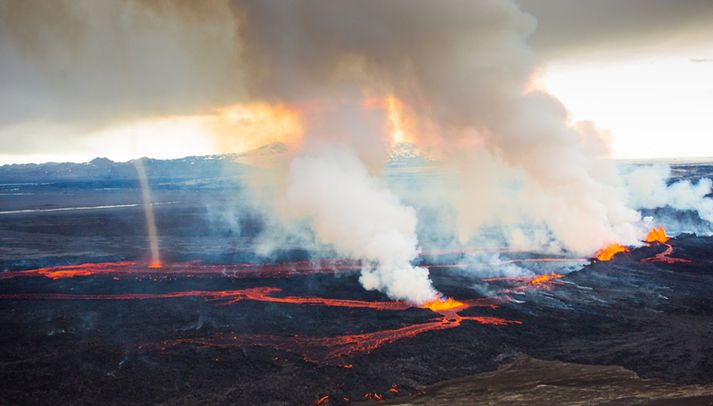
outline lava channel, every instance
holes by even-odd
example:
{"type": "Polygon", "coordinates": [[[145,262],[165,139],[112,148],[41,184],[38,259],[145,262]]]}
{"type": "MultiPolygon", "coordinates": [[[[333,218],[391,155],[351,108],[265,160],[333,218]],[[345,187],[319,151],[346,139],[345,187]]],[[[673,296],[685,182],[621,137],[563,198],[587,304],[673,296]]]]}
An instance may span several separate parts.
{"type": "Polygon", "coordinates": [[[62,293],[20,293],[12,294],[8,293],[0,294],[0,299],[11,300],[59,300],[80,301],[84,300],[91,301],[138,300],[187,298],[189,297],[201,297],[209,301],[218,301],[224,304],[231,304],[245,300],[263,302],[342,307],[353,308],[368,308],[378,310],[404,310],[413,306],[403,302],[389,301],[368,301],[344,299],[335,299],[315,297],[299,297],[291,296],[283,297],[271,296],[282,290],[274,287],[258,287],[239,290],[210,291],[196,290],[162,293],[132,293],[110,294],[84,294],[62,293]]]}
{"type": "Polygon", "coordinates": [[[521,321],[511,320],[495,317],[471,316],[461,316],[459,312],[472,306],[467,302],[463,302],[462,306],[452,309],[438,311],[441,317],[435,318],[425,323],[413,324],[394,329],[381,330],[373,332],[329,337],[303,336],[281,336],[262,334],[219,333],[205,337],[180,338],[164,340],[157,343],[139,345],[141,350],[158,350],[162,351],[182,345],[189,345],[208,348],[230,348],[248,346],[265,347],[280,351],[285,351],[301,355],[305,362],[321,365],[344,366],[344,359],[358,353],[368,353],[386,344],[414,337],[425,332],[445,330],[460,326],[463,321],[471,321],[481,324],[500,326],[523,324],[521,321]]]}
{"type": "Polygon", "coordinates": [[[667,248],[666,249],[652,257],[642,259],[640,262],[645,263],[656,263],[654,262],[671,264],[680,263],[692,263],[693,261],[683,258],[672,257],[673,250],[673,246],[668,243],[660,243],[656,243],[662,245],[667,248]]]}
{"type": "Polygon", "coordinates": [[[360,261],[341,259],[326,259],[324,260],[298,261],[270,264],[252,264],[248,263],[219,265],[211,264],[205,264],[199,261],[176,263],[162,263],[159,267],[154,264],[136,261],[129,261],[90,263],[40,268],[20,271],[12,271],[0,272],[0,279],[8,279],[20,277],[46,277],[54,280],[59,279],[86,276],[132,277],[153,278],[168,278],[177,276],[188,277],[266,278],[282,278],[298,276],[316,273],[331,274],[337,272],[358,271],[362,269],[360,261]]]}

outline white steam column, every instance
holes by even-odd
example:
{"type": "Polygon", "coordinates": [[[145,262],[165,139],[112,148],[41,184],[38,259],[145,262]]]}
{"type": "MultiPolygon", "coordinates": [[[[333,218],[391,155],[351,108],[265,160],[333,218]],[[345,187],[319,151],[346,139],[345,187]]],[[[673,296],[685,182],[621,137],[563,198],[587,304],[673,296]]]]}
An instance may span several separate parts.
{"type": "Polygon", "coordinates": [[[149,263],[149,268],[161,268],[161,263],[156,223],[154,214],[150,188],[148,182],[144,165],[142,159],[136,159],[133,162],[136,169],[141,188],[144,211],[151,255],[151,259],[149,263]]]}

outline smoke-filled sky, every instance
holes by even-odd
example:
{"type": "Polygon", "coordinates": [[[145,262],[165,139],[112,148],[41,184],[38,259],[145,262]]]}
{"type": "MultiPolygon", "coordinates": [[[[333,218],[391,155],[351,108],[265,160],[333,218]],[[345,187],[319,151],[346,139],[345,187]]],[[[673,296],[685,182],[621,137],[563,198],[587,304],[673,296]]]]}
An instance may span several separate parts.
{"type": "MultiPolygon", "coordinates": [[[[292,82],[293,66],[278,64],[324,57],[300,42],[311,38],[289,38],[290,27],[307,17],[326,30],[338,29],[344,34],[338,38],[318,38],[337,47],[347,45],[357,50],[370,46],[359,41],[399,41],[394,32],[417,33],[414,21],[444,40],[457,37],[452,31],[462,24],[436,26],[442,21],[436,8],[433,18],[420,18],[408,3],[387,1],[378,14],[351,13],[361,19],[388,20],[389,32],[374,31],[367,37],[347,38],[360,20],[344,24],[342,11],[330,1],[302,1],[303,8],[285,3],[269,13],[284,30],[269,32],[259,41],[268,41],[286,53],[277,58],[257,52],[245,10],[251,2],[222,0],[198,2],[187,0],[0,0],[0,163],[54,161],[86,161],[98,155],[123,160],[145,155],[162,158],[250,149],[282,138],[294,124],[290,118],[272,108],[274,90],[289,94],[291,85],[314,84],[318,81],[303,76],[292,82]],[[254,89],[263,73],[246,56],[264,63],[268,57],[276,63],[270,68],[281,76],[278,89],[254,89]],[[338,21],[343,27],[328,26],[338,21]]],[[[603,0],[597,1],[521,0],[516,3],[535,18],[521,23],[539,67],[532,83],[558,97],[576,120],[593,120],[598,127],[608,130],[613,156],[621,158],[696,157],[713,155],[713,2],[705,0],[603,0]]],[[[462,19],[472,19],[472,24],[483,24],[466,1],[448,8],[465,10],[462,19]]],[[[323,76],[335,74],[333,68],[310,65],[311,73],[324,86],[323,76]]],[[[472,30],[473,49],[483,53],[478,30],[472,30]]],[[[401,62],[390,55],[377,55],[372,63],[401,62]]],[[[426,66],[427,59],[414,58],[426,66]]]]}
{"type": "Polygon", "coordinates": [[[310,226],[304,240],[331,247],[340,255],[362,260],[360,282],[365,289],[382,291],[391,298],[421,304],[441,297],[430,282],[428,270],[415,263],[421,251],[420,212],[429,202],[398,195],[381,175],[397,142],[405,142],[432,158],[431,164],[452,174],[450,188],[425,192],[452,221],[434,224],[429,232],[444,231],[447,241],[467,245],[487,229],[497,229],[506,245],[586,256],[614,243],[638,245],[649,227],[639,210],[667,204],[711,217],[710,182],[667,184],[668,171],[655,169],[626,173],[609,158],[677,158],[713,156],[713,40],[713,4],[708,1],[609,0],[603,1],[517,0],[213,0],[0,0],[0,162],[87,160],[99,155],[118,160],[147,156],[162,158],[251,150],[272,142],[283,142],[290,148],[263,166],[246,182],[250,194],[276,223],[276,236],[301,225],[310,226]]]}

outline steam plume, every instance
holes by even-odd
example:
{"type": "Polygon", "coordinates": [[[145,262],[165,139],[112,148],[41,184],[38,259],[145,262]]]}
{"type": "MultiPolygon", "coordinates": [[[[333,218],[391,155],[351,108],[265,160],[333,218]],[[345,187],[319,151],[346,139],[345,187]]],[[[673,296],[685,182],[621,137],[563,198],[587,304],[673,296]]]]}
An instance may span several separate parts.
{"type": "Polygon", "coordinates": [[[415,232],[416,218],[414,210],[401,204],[398,198],[376,179],[369,176],[366,168],[351,149],[342,144],[320,144],[298,156],[291,162],[287,183],[287,201],[292,212],[296,215],[310,219],[317,237],[322,241],[332,244],[338,251],[364,261],[360,280],[364,288],[381,290],[393,298],[418,303],[433,299],[435,292],[431,285],[427,269],[413,266],[409,262],[419,254],[415,232]]]}
{"type": "Polygon", "coordinates": [[[151,267],[161,267],[161,263],[158,239],[158,235],[150,189],[144,165],[141,159],[133,160],[134,167],[135,167],[141,188],[142,200],[144,211],[151,258],[149,265],[151,267]]]}
{"type": "MultiPolygon", "coordinates": [[[[429,149],[458,175],[458,191],[445,194],[442,201],[457,208],[456,234],[465,242],[487,226],[505,227],[511,244],[561,249],[588,255],[610,242],[635,243],[640,237],[640,215],[631,207],[646,207],[630,198],[614,164],[608,160],[603,134],[590,124],[573,122],[559,101],[532,86],[539,65],[527,42],[538,24],[511,0],[460,1],[456,0],[328,0],[220,0],[202,3],[164,0],[153,2],[130,0],[123,2],[60,1],[58,6],[37,0],[14,2],[0,0],[0,5],[14,13],[0,13],[0,51],[9,57],[0,59],[8,79],[0,81],[13,93],[32,94],[20,103],[0,97],[0,103],[22,108],[21,113],[64,117],[83,122],[106,121],[108,116],[126,118],[145,111],[155,114],[192,114],[223,103],[256,103],[268,106],[280,105],[300,113],[302,142],[292,159],[277,166],[276,204],[293,217],[309,220],[319,241],[365,261],[362,284],[417,303],[434,294],[425,270],[410,265],[419,251],[414,210],[399,200],[377,178],[384,167],[392,141],[385,128],[390,118],[364,107],[363,99],[391,97],[402,105],[402,138],[412,141],[421,149],[429,149]],[[18,92],[14,82],[48,83],[30,92],[18,92]],[[107,44],[121,43],[122,52],[106,56],[107,44]],[[62,95],[61,112],[51,99],[62,95]],[[98,95],[103,103],[86,103],[98,95]],[[25,29],[38,35],[24,36],[25,29]]],[[[706,184],[679,186],[699,196],[706,184]]],[[[682,198],[668,203],[680,207],[693,207],[682,198]]],[[[710,216],[705,206],[696,207],[705,219],[710,216]]],[[[15,107],[4,109],[17,116],[15,107]]]]}
{"type": "Polygon", "coordinates": [[[671,168],[667,165],[646,165],[632,168],[625,175],[630,205],[635,208],[642,209],[653,209],[667,206],[679,210],[691,210],[697,212],[700,218],[713,224],[713,200],[707,196],[713,191],[713,180],[704,177],[696,182],[681,180],[667,184],[667,180],[671,178],[671,168]]]}
{"type": "MultiPolygon", "coordinates": [[[[407,104],[416,139],[420,145],[436,146],[447,160],[462,162],[472,170],[481,170],[471,156],[479,154],[503,169],[484,176],[492,176],[494,185],[507,182],[509,173],[517,173],[519,191],[528,196],[527,207],[515,206],[505,215],[515,221],[543,223],[564,248],[581,253],[590,253],[611,241],[632,242],[636,240],[638,213],[626,206],[624,191],[613,164],[601,159],[601,142],[594,128],[568,122],[567,112],[556,99],[542,92],[526,92],[537,64],[525,41],[535,28],[535,20],[510,1],[496,0],[474,2],[382,1],[351,2],[339,0],[326,3],[308,0],[292,2],[246,0],[232,2],[241,17],[239,28],[245,47],[245,60],[254,80],[248,84],[253,93],[269,99],[298,100],[316,92],[327,93],[345,83],[353,83],[385,93],[392,93],[407,104]]],[[[496,216],[503,208],[487,201],[498,193],[480,182],[470,182],[472,172],[461,171],[462,189],[466,195],[457,206],[463,218],[474,212],[482,212],[482,217],[496,216]]],[[[475,232],[480,223],[475,220],[471,229],[460,229],[463,237],[475,232]]]]}
{"type": "MultiPolygon", "coordinates": [[[[309,1],[238,0],[231,2],[239,18],[239,29],[250,94],[260,99],[290,104],[316,100],[321,109],[331,109],[336,101],[344,99],[344,89],[357,88],[370,94],[393,95],[403,102],[411,138],[422,148],[431,147],[460,174],[459,197],[449,197],[459,211],[459,235],[464,242],[482,227],[495,224],[540,226],[550,234],[544,243],[587,255],[612,242],[634,243],[637,239],[639,214],[626,206],[626,192],[613,164],[605,159],[606,149],[598,131],[591,125],[570,122],[563,106],[548,94],[528,90],[538,63],[526,44],[536,21],[508,0],[434,2],[430,1],[309,1]]],[[[381,187],[375,187],[359,158],[375,173],[382,167],[370,157],[382,155],[385,145],[369,131],[342,136],[338,130],[310,134],[315,127],[308,124],[307,143],[323,146],[293,160],[288,177],[287,200],[297,214],[310,218],[320,241],[333,244],[339,251],[375,262],[374,271],[364,270],[361,280],[366,288],[378,288],[397,298],[419,302],[433,294],[426,272],[408,264],[418,252],[412,210],[394,201],[381,187]],[[327,147],[334,138],[340,138],[340,148],[327,147]],[[339,190],[338,196],[325,196],[325,190],[339,190]],[[406,284],[407,278],[415,278],[416,283],[406,284]]],[[[513,239],[523,239],[515,227],[513,239]]]]}

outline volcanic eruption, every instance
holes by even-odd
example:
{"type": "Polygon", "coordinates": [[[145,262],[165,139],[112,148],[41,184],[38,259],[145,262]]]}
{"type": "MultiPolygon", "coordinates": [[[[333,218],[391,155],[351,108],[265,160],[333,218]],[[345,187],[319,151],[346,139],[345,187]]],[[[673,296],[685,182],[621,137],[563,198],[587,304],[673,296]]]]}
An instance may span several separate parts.
{"type": "Polygon", "coordinates": [[[278,2],[240,1],[233,3],[243,23],[237,28],[246,44],[245,61],[255,80],[249,84],[253,96],[292,105],[314,105],[304,116],[304,141],[288,165],[282,204],[292,216],[309,219],[319,241],[333,245],[338,252],[364,260],[361,282],[365,288],[382,290],[393,298],[422,303],[435,296],[425,270],[408,264],[419,254],[413,209],[403,204],[371,175],[382,171],[389,146],[404,137],[404,126],[417,148],[431,148],[436,156],[454,163],[463,194],[457,203],[461,239],[467,239],[477,229],[506,217],[517,224],[525,220],[548,230],[551,239],[565,249],[587,255],[611,240],[634,243],[638,213],[627,207],[622,185],[609,161],[598,159],[597,136],[590,128],[567,122],[565,110],[554,98],[540,91],[528,91],[536,63],[525,42],[534,25],[532,18],[507,1],[467,5],[465,10],[452,4],[370,2],[359,7],[338,0],[325,8],[306,1],[286,7],[278,2]],[[369,94],[383,94],[391,112],[381,119],[395,126],[393,135],[373,124],[380,114],[352,107],[369,94]],[[486,184],[469,174],[480,171],[481,161],[505,170],[494,172],[486,184]],[[296,24],[279,24],[286,8],[304,17],[296,24]],[[392,23],[407,7],[410,30],[392,23]],[[502,190],[500,186],[509,182],[508,176],[521,185],[516,190],[502,190]],[[509,199],[510,205],[481,204],[494,199],[509,199]],[[527,206],[517,204],[525,199],[510,199],[520,193],[528,193],[527,206]],[[400,115],[394,115],[395,100],[399,100],[400,115]],[[276,38],[292,37],[289,45],[276,38]],[[389,41],[374,39],[375,32],[389,41]],[[495,72],[491,66],[508,67],[495,72]],[[481,220],[473,221],[473,213],[477,213],[481,220]],[[289,49],[301,49],[299,56],[289,49]]]}
{"type": "Polygon", "coordinates": [[[107,137],[111,151],[156,136],[161,154],[187,142],[194,156],[110,161],[0,166],[0,225],[0,300],[7,310],[0,315],[0,403],[36,403],[52,399],[70,403],[345,404],[438,393],[427,385],[488,371],[524,354],[543,359],[627,367],[643,377],[686,383],[713,381],[710,345],[710,235],[713,231],[712,167],[704,165],[614,161],[607,131],[571,112],[541,82],[546,66],[530,45],[539,23],[514,0],[459,1],[403,0],[219,0],[204,2],[127,0],[115,2],[0,0],[0,68],[30,84],[25,93],[1,77],[17,101],[0,94],[0,117],[35,113],[45,121],[58,120],[56,131],[79,128],[107,137]]]}
{"type": "MultiPolygon", "coordinates": [[[[498,244],[609,260],[611,251],[622,252],[612,242],[630,247],[638,242],[643,225],[638,210],[668,206],[682,210],[695,210],[704,220],[712,218],[709,180],[666,183],[671,171],[662,165],[622,171],[608,156],[605,134],[590,122],[575,121],[559,101],[537,85],[541,64],[528,43],[537,26],[535,18],[509,0],[471,3],[415,1],[369,2],[356,6],[345,0],[322,3],[308,0],[285,4],[279,1],[223,0],[195,7],[178,2],[157,6],[137,0],[125,11],[131,24],[106,23],[108,33],[130,44],[143,43],[134,36],[148,32],[182,64],[173,76],[154,74],[166,70],[164,60],[144,49],[130,48],[120,65],[136,75],[125,75],[101,61],[102,49],[94,40],[106,27],[93,23],[107,17],[96,6],[63,2],[64,17],[47,25],[32,18],[46,10],[40,3],[29,6],[26,21],[7,21],[18,60],[34,61],[45,40],[96,67],[103,67],[128,88],[126,96],[115,100],[114,107],[129,116],[139,109],[164,112],[179,98],[172,83],[180,83],[194,99],[191,119],[201,123],[222,151],[230,152],[269,142],[282,142],[287,150],[272,162],[259,162],[260,168],[248,177],[253,203],[275,228],[265,233],[266,251],[277,249],[270,236],[299,241],[308,248],[325,245],[362,263],[361,284],[368,290],[378,289],[394,299],[420,304],[439,296],[429,279],[427,270],[416,265],[426,228],[437,230],[462,247],[492,229],[499,229],[498,244]],[[383,177],[392,152],[403,148],[406,142],[413,152],[428,157],[429,166],[452,174],[451,189],[435,188],[424,194],[397,192],[383,177]],[[83,18],[90,22],[77,36],[59,35],[33,42],[18,33],[22,27],[43,27],[55,33],[83,18]],[[418,212],[438,206],[451,221],[425,225],[418,212]],[[145,60],[151,62],[152,75],[142,75],[145,60]],[[240,75],[218,67],[239,67],[240,75]],[[203,19],[213,21],[215,29],[208,29],[203,19]]],[[[160,266],[155,225],[141,159],[136,167],[141,182],[153,266],[160,266]]],[[[53,65],[35,64],[39,72],[54,78],[53,65]]],[[[70,80],[89,76],[70,70],[70,80]]]]}

